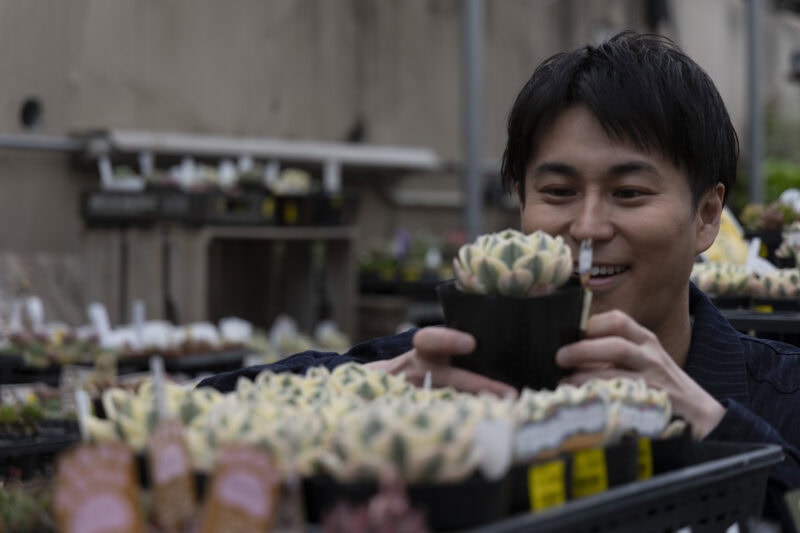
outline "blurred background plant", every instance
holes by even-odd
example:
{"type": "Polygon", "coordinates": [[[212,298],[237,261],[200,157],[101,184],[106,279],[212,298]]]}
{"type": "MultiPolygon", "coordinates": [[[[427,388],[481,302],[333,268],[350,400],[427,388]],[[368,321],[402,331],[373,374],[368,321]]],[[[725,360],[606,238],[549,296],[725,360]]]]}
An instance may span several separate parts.
{"type": "Polygon", "coordinates": [[[800,215],[790,206],[779,201],[781,194],[788,189],[800,189],[800,119],[782,114],[778,105],[774,101],[767,104],[765,112],[765,145],[766,157],[762,165],[764,183],[763,203],[748,203],[748,178],[742,166],[735,186],[731,194],[730,205],[747,231],[780,231],[783,226],[800,219],[800,215]]]}

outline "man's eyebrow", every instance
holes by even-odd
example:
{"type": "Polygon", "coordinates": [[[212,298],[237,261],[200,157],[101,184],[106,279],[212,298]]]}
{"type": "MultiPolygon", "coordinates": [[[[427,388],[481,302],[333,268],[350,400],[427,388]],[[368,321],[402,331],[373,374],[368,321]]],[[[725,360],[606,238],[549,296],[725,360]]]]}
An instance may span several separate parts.
{"type": "Polygon", "coordinates": [[[578,171],[573,167],[567,164],[559,162],[544,162],[534,167],[531,172],[531,177],[537,177],[541,175],[549,173],[558,174],[568,177],[575,178],[579,175],[578,171]]]}
{"type": "Polygon", "coordinates": [[[615,177],[621,176],[632,173],[640,172],[644,171],[659,176],[661,175],[657,168],[657,167],[646,161],[631,161],[614,165],[610,167],[608,174],[615,177]]]}
{"type": "MultiPolygon", "coordinates": [[[[656,166],[646,161],[634,160],[612,165],[608,170],[607,174],[612,177],[618,177],[639,172],[646,172],[657,176],[661,175],[656,166]]],[[[561,162],[544,162],[534,167],[531,171],[531,177],[538,177],[545,174],[556,174],[571,178],[576,178],[580,176],[580,172],[574,167],[568,164],[561,162]]]]}

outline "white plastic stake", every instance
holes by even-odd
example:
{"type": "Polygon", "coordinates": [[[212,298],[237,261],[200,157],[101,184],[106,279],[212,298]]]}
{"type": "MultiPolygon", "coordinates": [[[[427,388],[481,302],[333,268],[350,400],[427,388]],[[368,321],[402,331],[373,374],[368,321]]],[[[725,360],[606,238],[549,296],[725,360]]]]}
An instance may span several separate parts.
{"type": "Polygon", "coordinates": [[[748,252],[746,261],[745,266],[746,271],[750,273],[754,272],[754,269],[757,258],[758,259],[761,246],[761,240],[759,237],[755,237],[749,241],[748,252]]]}
{"type": "Polygon", "coordinates": [[[101,179],[101,183],[104,188],[111,185],[113,178],[113,170],[110,159],[107,155],[101,155],[98,160],[98,167],[101,179]]]}
{"type": "Polygon", "coordinates": [[[82,389],[75,389],[75,396],[80,433],[83,441],[89,441],[89,436],[87,426],[87,420],[90,413],[90,400],[86,391],[82,389]]]}
{"type": "Polygon", "coordinates": [[[100,344],[103,348],[108,348],[111,340],[111,329],[107,309],[102,303],[95,302],[88,305],[88,314],[90,322],[97,333],[100,344]]]}
{"type": "Polygon", "coordinates": [[[431,371],[427,371],[424,378],[423,385],[423,389],[426,390],[430,390],[432,386],[432,376],[431,371]]]}
{"type": "Polygon", "coordinates": [[[143,151],[139,153],[138,158],[140,175],[143,177],[146,177],[154,175],[154,157],[152,152],[148,151],[143,151]]]}
{"type": "Polygon", "coordinates": [[[158,356],[154,356],[149,359],[151,375],[153,375],[154,385],[154,392],[156,404],[156,410],[159,420],[163,420],[167,418],[167,410],[164,386],[165,375],[164,374],[164,365],[162,357],[158,356]]]}
{"type": "Polygon", "coordinates": [[[263,180],[263,185],[269,189],[270,189],[280,181],[280,172],[281,170],[279,161],[270,160],[264,167],[263,180]]]}
{"type": "Polygon", "coordinates": [[[144,349],[144,327],[146,316],[146,310],[144,302],[141,300],[135,300],[132,304],[132,321],[138,349],[144,349]]]}
{"type": "Polygon", "coordinates": [[[245,173],[253,171],[254,166],[254,161],[252,156],[246,154],[240,156],[237,163],[238,167],[238,171],[241,173],[245,173]]]}
{"type": "Polygon", "coordinates": [[[40,331],[44,325],[44,308],[41,299],[37,296],[30,296],[25,301],[25,311],[32,327],[33,331],[40,331]]]}
{"type": "Polygon", "coordinates": [[[323,191],[327,194],[331,195],[338,194],[341,190],[341,165],[338,161],[332,160],[327,160],[324,166],[323,179],[323,191]]]}

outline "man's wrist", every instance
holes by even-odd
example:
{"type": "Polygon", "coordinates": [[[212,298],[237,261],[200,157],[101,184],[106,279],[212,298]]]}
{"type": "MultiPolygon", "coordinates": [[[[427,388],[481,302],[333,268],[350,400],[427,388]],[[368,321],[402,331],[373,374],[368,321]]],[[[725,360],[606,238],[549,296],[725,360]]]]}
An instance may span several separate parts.
{"type": "Polygon", "coordinates": [[[725,415],[726,411],[725,407],[712,397],[709,397],[708,400],[701,405],[696,414],[689,419],[692,426],[692,433],[695,440],[702,440],[721,422],[725,415]]]}

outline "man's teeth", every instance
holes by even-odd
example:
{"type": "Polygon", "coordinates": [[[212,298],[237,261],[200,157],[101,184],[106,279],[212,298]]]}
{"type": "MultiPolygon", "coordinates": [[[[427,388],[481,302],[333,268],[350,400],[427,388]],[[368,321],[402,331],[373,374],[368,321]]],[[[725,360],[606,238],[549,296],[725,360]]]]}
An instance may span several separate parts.
{"type": "Polygon", "coordinates": [[[625,271],[628,268],[624,266],[593,266],[590,270],[590,276],[608,276],[617,274],[625,271]]]}

